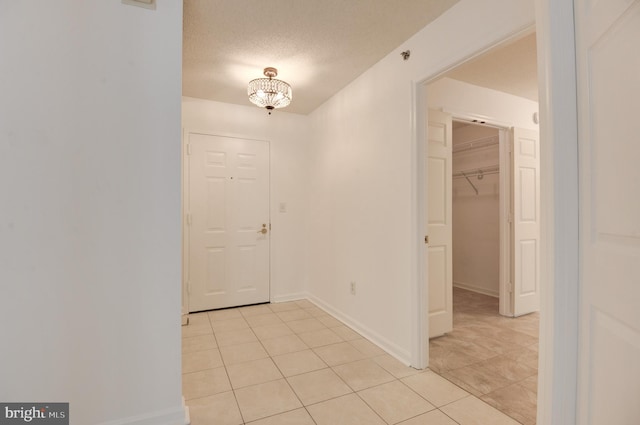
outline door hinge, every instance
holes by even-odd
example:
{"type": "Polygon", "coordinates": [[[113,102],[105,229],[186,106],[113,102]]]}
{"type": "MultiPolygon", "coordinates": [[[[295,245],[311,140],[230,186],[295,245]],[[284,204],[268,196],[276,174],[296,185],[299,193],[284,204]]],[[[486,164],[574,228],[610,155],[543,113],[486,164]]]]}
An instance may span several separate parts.
{"type": "Polygon", "coordinates": [[[188,226],[191,226],[192,222],[192,215],[189,213],[187,213],[186,216],[186,222],[188,226]]]}
{"type": "Polygon", "coordinates": [[[429,237],[427,234],[424,238],[425,245],[426,244],[430,243],[429,242],[429,237]]]}
{"type": "Polygon", "coordinates": [[[191,155],[191,145],[188,143],[186,146],[186,151],[187,155],[191,155]]]}
{"type": "Polygon", "coordinates": [[[191,285],[190,281],[187,281],[186,287],[187,293],[188,294],[190,295],[191,293],[191,285]]]}

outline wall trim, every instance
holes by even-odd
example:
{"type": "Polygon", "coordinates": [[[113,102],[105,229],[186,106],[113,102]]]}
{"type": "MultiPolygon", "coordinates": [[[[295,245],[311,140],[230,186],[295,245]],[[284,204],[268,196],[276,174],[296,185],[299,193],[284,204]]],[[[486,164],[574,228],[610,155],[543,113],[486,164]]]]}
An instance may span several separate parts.
{"type": "Polygon", "coordinates": [[[185,420],[184,424],[186,425],[190,425],[191,423],[189,406],[186,405],[186,401],[183,395],[182,397],[182,404],[184,409],[185,415],[185,420]]]}
{"type": "Polygon", "coordinates": [[[376,332],[365,326],[351,316],[340,311],[334,308],[329,304],[323,300],[310,294],[307,294],[307,299],[336,318],[355,331],[376,345],[390,355],[405,365],[411,366],[411,352],[403,349],[394,343],[385,338],[376,332]]]}
{"type": "Polygon", "coordinates": [[[189,425],[190,421],[189,417],[188,408],[182,401],[183,405],[179,407],[157,411],[115,420],[101,423],[100,425],[189,425]]]}
{"type": "Polygon", "coordinates": [[[481,294],[497,298],[501,297],[500,296],[499,290],[493,290],[481,287],[477,285],[458,281],[453,281],[453,287],[462,289],[481,294]]]}
{"type": "Polygon", "coordinates": [[[577,92],[574,1],[535,0],[537,32],[541,151],[541,164],[547,164],[541,171],[541,266],[541,280],[544,284],[541,300],[539,361],[537,409],[537,424],[567,425],[576,424],[578,378],[577,371],[579,324],[580,274],[579,239],[579,198],[577,92]]]}
{"type": "Polygon", "coordinates": [[[412,248],[411,252],[415,254],[410,256],[410,274],[411,282],[410,287],[411,295],[415,302],[410,302],[412,331],[411,346],[411,365],[422,370],[429,365],[429,338],[428,289],[425,284],[427,277],[426,250],[424,239],[426,232],[425,219],[427,212],[425,190],[425,161],[427,132],[425,123],[427,110],[426,87],[424,81],[413,81],[411,83],[412,106],[411,111],[411,149],[412,157],[416,159],[411,162],[411,210],[412,248]],[[422,337],[426,334],[427,338],[422,337]]]}
{"type": "Polygon", "coordinates": [[[515,248],[512,243],[511,234],[511,224],[509,221],[511,210],[513,181],[514,177],[510,152],[511,148],[512,131],[501,127],[499,130],[499,162],[500,166],[499,183],[499,297],[499,314],[506,316],[513,316],[512,281],[512,254],[515,248]]]}
{"type": "Polygon", "coordinates": [[[295,292],[297,293],[292,293],[273,296],[271,298],[270,302],[273,303],[277,303],[293,301],[305,299],[307,299],[307,294],[304,292],[295,292]]]}

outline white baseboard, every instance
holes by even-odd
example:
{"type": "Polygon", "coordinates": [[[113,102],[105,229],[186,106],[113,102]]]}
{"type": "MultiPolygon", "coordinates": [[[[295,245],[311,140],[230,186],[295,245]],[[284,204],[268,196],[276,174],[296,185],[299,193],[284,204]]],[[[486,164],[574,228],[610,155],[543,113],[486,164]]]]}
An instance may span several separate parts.
{"type": "Polygon", "coordinates": [[[185,425],[189,425],[191,424],[190,415],[189,406],[186,405],[186,402],[184,396],[182,398],[182,402],[185,415],[184,419],[184,423],[185,425]]]}
{"type": "Polygon", "coordinates": [[[491,296],[499,299],[499,290],[493,290],[480,287],[476,285],[456,281],[452,283],[454,287],[467,290],[485,295],[491,296]]]}
{"type": "Polygon", "coordinates": [[[310,294],[306,294],[307,299],[322,309],[326,311],[352,329],[369,340],[387,353],[395,358],[407,366],[411,366],[411,353],[403,349],[394,343],[363,325],[353,318],[332,307],[326,302],[310,294]]]}
{"type": "Polygon", "coordinates": [[[188,409],[183,400],[183,405],[179,407],[149,413],[115,420],[101,423],[100,425],[189,425],[189,422],[185,422],[189,419],[188,409]]]}
{"type": "Polygon", "coordinates": [[[283,302],[294,301],[298,300],[305,299],[307,298],[307,294],[304,292],[295,292],[297,293],[293,293],[273,296],[271,299],[272,304],[273,303],[278,303],[283,302]]]}

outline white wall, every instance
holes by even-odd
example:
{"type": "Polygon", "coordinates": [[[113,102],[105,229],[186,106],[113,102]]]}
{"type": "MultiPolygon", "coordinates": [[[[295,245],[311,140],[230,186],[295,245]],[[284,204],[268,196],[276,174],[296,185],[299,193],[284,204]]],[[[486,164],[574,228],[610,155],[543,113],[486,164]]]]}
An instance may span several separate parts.
{"type": "Polygon", "coordinates": [[[414,144],[412,121],[414,83],[435,75],[512,34],[522,31],[534,24],[534,8],[531,0],[493,0],[481,2],[463,0],[396,49],[310,115],[314,140],[311,148],[308,289],[312,298],[354,326],[408,364],[411,358],[416,301],[414,295],[416,254],[414,217],[417,206],[416,148],[414,144]],[[411,49],[411,60],[403,61],[399,52],[411,49]],[[353,280],[357,285],[357,295],[350,295],[349,284],[353,280]]]}
{"type": "Polygon", "coordinates": [[[82,2],[71,0],[48,2],[0,1],[0,213],[0,337],[3,345],[0,366],[0,401],[55,401],[71,403],[71,424],[140,424],[144,418],[155,424],[179,425],[184,417],[181,399],[180,326],[180,122],[182,2],[158,1],[157,11],[123,5],[118,1],[82,2]]]}
{"type": "Polygon", "coordinates": [[[194,131],[212,134],[262,140],[268,140],[270,144],[271,166],[271,301],[278,301],[300,298],[305,296],[307,238],[306,237],[306,219],[308,211],[308,174],[309,118],[303,115],[293,114],[278,110],[268,115],[266,110],[251,106],[234,105],[193,98],[183,97],[182,125],[185,131],[194,131]],[[280,212],[280,203],[286,203],[286,212],[280,212]]]}
{"type": "Polygon", "coordinates": [[[516,127],[526,129],[538,130],[538,124],[533,123],[533,114],[538,111],[538,103],[534,101],[494,90],[481,87],[448,78],[442,78],[426,86],[427,99],[429,108],[442,109],[452,114],[454,118],[468,115],[485,117],[489,121],[504,127],[516,127]]]}
{"type": "MultiPolygon", "coordinates": [[[[499,296],[500,236],[499,203],[500,197],[499,174],[485,174],[481,180],[474,176],[469,178],[477,190],[477,194],[465,177],[453,178],[452,220],[453,224],[453,282],[455,286],[494,296],[499,296]]],[[[479,140],[492,140],[497,144],[453,153],[453,173],[499,166],[498,129],[474,125],[453,130],[453,145],[479,140]]]]}

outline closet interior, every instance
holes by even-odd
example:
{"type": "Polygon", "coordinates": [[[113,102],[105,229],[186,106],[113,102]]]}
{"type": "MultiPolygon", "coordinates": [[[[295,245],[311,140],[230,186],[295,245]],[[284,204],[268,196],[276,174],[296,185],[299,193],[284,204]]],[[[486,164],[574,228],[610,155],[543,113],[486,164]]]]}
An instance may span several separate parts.
{"type": "Polygon", "coordinates": [[[500,164],[499,130],[493,127],[454,120],[453,129],[453,179],[452,188],[453,195],[452,204],[453,236],[453,287],[459,288],[499,298],[500,266],[500,164]]]}

